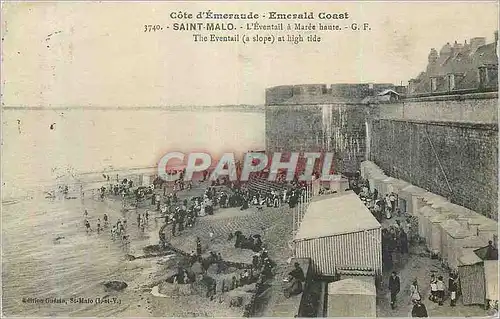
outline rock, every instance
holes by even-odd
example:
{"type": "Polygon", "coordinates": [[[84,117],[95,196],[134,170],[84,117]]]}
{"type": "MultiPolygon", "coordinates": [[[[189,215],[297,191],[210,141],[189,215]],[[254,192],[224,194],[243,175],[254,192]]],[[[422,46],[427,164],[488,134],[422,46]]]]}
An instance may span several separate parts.
{"type": "Polygon", "coordinates": [[[117,281],[110,281],[105,283],[104,282],[104,286],[106,287],[106,289],[117,291],[120,291],[128,287],[128,286],[125,282],[117,281]]]}

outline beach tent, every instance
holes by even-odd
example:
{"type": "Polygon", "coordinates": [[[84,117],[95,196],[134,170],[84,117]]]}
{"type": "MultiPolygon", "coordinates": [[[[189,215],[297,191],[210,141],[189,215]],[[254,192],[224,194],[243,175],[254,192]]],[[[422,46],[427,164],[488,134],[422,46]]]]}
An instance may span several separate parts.
{"type": "Polygon", "coordinates": [[[496,242],[498,235],[498,222],[488,218],[475,212],[470,216],[468,217],[468,221],[469,229],[473,232],[487,241],[492,240],[490,241],[496,242]]]}
{"type": "Polygon", "coordinates": [[[488,252],[490,251],[489,246],[477,249],[464,249],[464,253],[459,259],[459,272],[464,305],[478,304],[479,305],[486,305],[489,300],[498,301],[498,250],[493,247],[493,256],[489,256],[488,252]],[[497,258],[491,261],[492,257],[497,258]]]}
{"type": "Polygon", "coordinates": [[[452,250],[455,249],[456,245],[454,242],[457,240],[466,238],[472,235],[469,231],[465,230],[457,220],[449,219],[440,224],[441,240],[441,246],[440,250],[442,262],[446,265],[449,265],[449,259],[452,254],[452,250]]]}
{"type": "Polygon", "coordinates": [[[498,273],[498,260],[484,260],[485,283],[486,289],[485,294],[486,300],[497,301],[499,300],[498,282],[499,280],[498,273]]]}
{"type": "Polygon", "coordinates": [[[373,176],[373,183],[370,179],[370,184],[373,184],[374,190],[375,189],[377,189],[379,196],[379,197],[383,197],[385,195],[384,188],[385,190],[384,185],[385,187],[383,180],[387,179],[387,176],[384,174],[377,175],[379,174],[373,176]]]}
{"type": "Polygon", "coordinates": [[[463,257],[464,251],[472,249],[477,249],[483,247],[488,244],[484,240],[477,236],[471,236],[463,238],[453,238],[451,241],[451,246],[448,250],[448,256],[447,260],[449,269],[458,270],[460,257],[463,257]]]}
{"type": "Polygon", "coordinates": [[[294,240],[295,258],[310,258],[315,274],[326,276],[335,276],[337,267],[370,268],[380,275],[382,268],[381,225],[353,191],[336,194],[320,196],[313,198],[306,211],[294,240]]]}
{"type": "Polygon", "coordinates": [[[436,213],[431,207],[427,206],[424,206],[419,209],[419,236],[423,239],[425,240],[426,245],[428,249],[430,249],[432,234],[432,225],[431,218],[435,217],[436,213]]]}
{"type": "Polygon", "coordinates": [[[407,212],[411,215],[416,216],[418,211],[417,207],[416,202],[418,198],[422,198],[422,194],[426,191],[424,189],[417,187],[413,185],[408,185],[401,190],[399,194],[399,197],[404,199],[406,202],[406,212],[407,212]]]}
{"type": "Polygon", "coordinates": [[[478,236],[488,241],[492,241],[496,244],[498,237],[498,224],[495,220],[488,219],[483,223],[478,226],[478,236]]]}
{"type": "Polygon", "coordinates": [[[376,317],[376,290],[374,277],[369,277],[366,280],[350,278],[330,283],[328,286],[327,313],[327,317],[376,317]]]}
{"type": "Polygon", "coordinates": [[[381,181],[386,178],[386,175],[382,172],[380,172],[376,171],[378,172],[373,172],[371,173],[369,178],[368,179],[370,187],[370,191],[373,192],[376,188],[380,195],[380,191],[379,190],[381,181]]]}
{"type": "Polygon", "coordinates": [[[442,255],[441,236],[441,223],[447,222],[450,218],[449,214],[441,212],[440,213],[433,209],[434,215],[429,218],[430,224],[430,235],[428,244],[428,248],[433,254],[442,255]]]}
{"type": "Polygon", "coordinates": [[[475,254],[473,249],[466,249],[463,254],[459,259],[459,268],[458,266],[463,305],[471,305],[475,304],[480,305],[484,305],[485,301],[485,291],[486,293],[485,281],[484,264],[482,260],[475,254]]]}
{"type": "Polygon", "coordinates": [[[394,187],[393,185],[396,183],[396,179],[392,177],[385,177],[387,178],[383,179],[381,185],[380,183],[381,190],[380,188],[379,193],[381,196],[385,196],[385,194],[390,194],[391,192],[395,192],[394,187]]]}

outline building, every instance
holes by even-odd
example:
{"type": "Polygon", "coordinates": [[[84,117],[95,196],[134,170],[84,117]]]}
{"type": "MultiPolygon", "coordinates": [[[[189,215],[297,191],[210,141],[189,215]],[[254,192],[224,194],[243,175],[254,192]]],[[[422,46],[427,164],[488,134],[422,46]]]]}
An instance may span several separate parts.
{"type": "Polygon", "coordinates": [[[408,94],[444,93],[448,92],[470,90],[495,91],[498,87],[498,31],[495,32],[494,42],[487,44],[484,37],[476,37],[464,42],[463,44],[456,41],[453,44],[447,43],[438,51],[434,48],[431,49],[428,57],[428,64],[425,71],[420,73],[416,78],[409,80],[408,90],[408,94]]]}

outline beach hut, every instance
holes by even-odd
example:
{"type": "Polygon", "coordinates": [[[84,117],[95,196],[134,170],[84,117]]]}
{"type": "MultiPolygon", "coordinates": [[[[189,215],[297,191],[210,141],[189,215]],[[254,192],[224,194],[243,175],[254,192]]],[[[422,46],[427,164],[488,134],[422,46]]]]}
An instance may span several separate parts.
{"type": "Polygon", "coordinates": [[[484,240],[475,235],[463,238],[454,238],[451,242],[451,246],[448,251],[448,266],[450,269],[457,270],[460,264],[459,260],[463,255],[465,251],[473,249],[477,249],[483,247],[487,244],[484,240]]]}
{"type": "Polygon", "coordinates": [[[399,194],[399,197],[404,199],[406,202],[406,212],[413,216],[417,215],[417,211],[418,211],[415,203],[417,199],[418,198],[422,198],[422,194],[426,191],[423,189],[410,184],[402,189],[399,194]]]}
{"type": "Polygon", "coordinates": [[[465,249],[461,257],[459,257],[459,262],[458,266],[463,305],[484,305],[485,301],[485,295],[486,291],[485,282],[484,264],[482,259],[475,254],[473,249],[465,249]]]}
{"type": "Polygon", "coordinates": [[[347,267],[374,270],[377,274],[381,274],[382,266],[381,226],[379,223],[354,192],[350,191],[338,194],[319,196],[314,198],[308,207],[299,229],[294,239],[294,252],[296,258],[311,258],[313,270],[317,274],[323,276],[335,276],[337,267],[347,267]]]}
{"type": "Polygon", "coordinates": [[[452,249],[453,251],[456,247],[455,241],[469,237],[472,235],[470,232],[462,228],[460,223],[457,220],[449,219],[440,224],[441,238],[441,248],[440,250],[442,262],[446,265],[449,265],[450,256],[453,254],[452,249]]]}
{"type": "Polygon", "coordinates": [[[382,192],[378,191],[381,195],[390,194],[391,192],[395,192],[394,185],[396,183],[396,179],[392,177],[386,177],[386,178],[382,180],[381,188],[382,192]]]}
{"type": "Polygon", "coordinates": [[[407,210],[407,201],[403,196],[399,196],[404,188],[411,185],[407,182],[399,179],[393,179],[392,181],[388,182],[388,193],[394,192],[397,196],[397,206],[401,211],[402,212],[406,212],[407,210]]]}
{"type": "Polygon", "coordinates": [[[483,263],[484,263],[485,283],[485,289],[486,287],[485,296],[487,301],[497,301],[498,303],[499,297],[498,284],[499,280],[498,273],[498,260],[484,260],[483,263]]]}
{"type": "Polygon", "coordinates": [[[489,240],[496,242],[496,238],[498,237],[498,223],[495,221],[475,212],[469,217],[468,216],[468,221],[469,229],[476,234],[481,237],[488,241],[489,240]]]}
{"type": "Polygon", "coordinates": [[[432,210],[436,213],[429,217],[430,225],[430,235],[427,239],[429,240],[427,246],[430,252],[440,257],[442,253],[441,238],[441,224],[450,219],[449,214],[443,213],[439,213],[434,210],[432,210]]]}
{"type": "Polygon", "coordinates": [[[427,206],[423,206],[423,207],[419,209],[419,235],[425,242],[428,249],[430,249],[432,234],[432,225],[431,218],[435,217],[436,213],[431,207],[427,206]]]}
{"type": "Polygon", "coordinates": [[[371,173],[369,178],[368,179],[370,187],[370,191],[373,192],[376,188],[380,195],[379,187],[380,188],[381,181],[386,178],[385,174],[382,173],[384,172],[380,172],[376,171],[371,173]]]}
{"type": "Polygon", "coordinates": [[[486,240],[487,241],[492,241],[495,243],[497,242],[498,234],[498,224],[495,220],[488,219],[488,220],[478,226],[478,236],[486,240]]]}
{"type": "Polygon", "coordinates": [[[350,278],[330,283],[328,286],[327,311],[327,317],[376,317],[376,290],[374,277],[367,277],[366,279],[356,278],[350,278]]]}

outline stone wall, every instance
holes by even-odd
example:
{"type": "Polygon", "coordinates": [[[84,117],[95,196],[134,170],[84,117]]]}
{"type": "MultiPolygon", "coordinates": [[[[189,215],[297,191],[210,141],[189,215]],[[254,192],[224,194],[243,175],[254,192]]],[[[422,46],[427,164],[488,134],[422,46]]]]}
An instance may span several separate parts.
{"type": "Polygon", "coordinates": [[[382,168],[388,175],[405,180],[413,184],[448,198],[452,202],[466,207],[497,220],[498,179],[498,124],[481,124],[450,122],[428,122],[401,120],[373,119],[370,125],[370,159],[382,168]]]}
{"type": "Polygon", "coordinates": [[[446,121],[476,123],[497,123],[498,97],[498,92],[491,93],[483,93],[456,95],[434,96],[404,99],[404,103],[373,105],[372,109],[377,118],[394,119],[401,119],[425,121],[446,121]]]}
{"type": "Polygon", "coordinates": [[[364,160],[365,152],[365,106],[359,105],[326,104],[328,105],[306,105],[266,106],[266,151],[271,152],[293,152],[326,151],[335,153],[334,164],[334,170],[338,172],[355,172],[359,167],[359,163],[364,160]]]}

